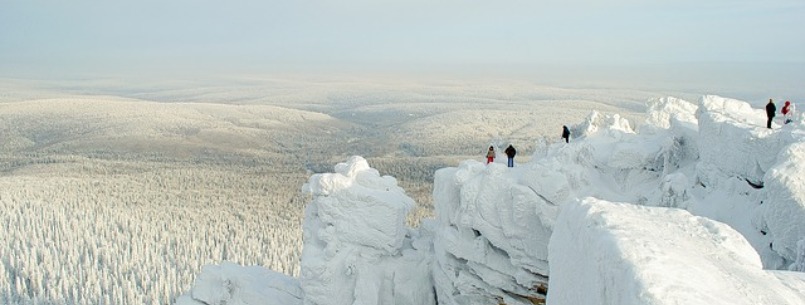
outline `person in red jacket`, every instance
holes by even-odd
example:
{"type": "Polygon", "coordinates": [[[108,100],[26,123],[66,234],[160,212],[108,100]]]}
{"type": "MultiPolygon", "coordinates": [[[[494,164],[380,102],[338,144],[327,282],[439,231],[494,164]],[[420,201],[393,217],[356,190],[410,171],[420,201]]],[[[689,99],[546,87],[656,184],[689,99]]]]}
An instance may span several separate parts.
{"type": "Polygon", "coordinates": [[[785,119],[785,121],[784,119],[785,124],[791,123],[794,111],[794,107],[796,107],[790,101],[786,101],[784,106],[782,109],[782,113],[785,119]]]}
{"type": "Polygon", "coordinates": [[[487,164],[491,163],[494,161],[495,155],[494,147],[492,146],[490,146],[487,153],[486,158],[487,156],[487,164]]]}

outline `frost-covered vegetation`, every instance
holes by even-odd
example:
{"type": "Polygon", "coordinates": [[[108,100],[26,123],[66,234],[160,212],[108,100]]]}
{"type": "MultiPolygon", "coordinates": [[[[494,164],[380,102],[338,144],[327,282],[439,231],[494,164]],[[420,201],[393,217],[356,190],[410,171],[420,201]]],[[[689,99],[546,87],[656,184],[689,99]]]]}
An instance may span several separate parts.
{"type": "Polygon", "coordinates": [[[526,159],[541,136],[557,142],[562,123],[581,120],[591,109],[616,111],[636,116],[646,98],[660,94],[636,91],[555,89],[522,84],[469,84],[450,82],[434,84],[343,82],[305,82],[271,79],[242,79],[225,86],[199,83],[120,84],[106,81],[65,83],[2,81],[5,94],[0,97],[0,237],[0,304],[168,304],[189,288],[202,266],[228,261],[243,265],[257,265],[298,277],[303,210],[310,198],[298,191],[311,173],[332,172],[332,165],[352,155],[363,155],[381,174],[394,176],[416,204],[408,223],[414,225],[432,214],[431,194],[434,171],[471,157],[480,160],[488,144],[506,145],[512,141],[526,159]]]}
{"type": "Polygon", "coordinates": [[[305,201],[297,192],[276,192],[296,187],[305,178],[301,175],[275,174],[268,165],[248,166],[190,166],[171,163],[103,161],[73,158],[64,162],[38,166],[37,173],[0,177],[0,223],[6,245],[0,249],[0,282],[4,303],[77,304],[166,304],[190,283],[200,267],[211,262],[231,261],[249,265],[261,265],[290,274],[298,273],[301,209],[305,201]]]}

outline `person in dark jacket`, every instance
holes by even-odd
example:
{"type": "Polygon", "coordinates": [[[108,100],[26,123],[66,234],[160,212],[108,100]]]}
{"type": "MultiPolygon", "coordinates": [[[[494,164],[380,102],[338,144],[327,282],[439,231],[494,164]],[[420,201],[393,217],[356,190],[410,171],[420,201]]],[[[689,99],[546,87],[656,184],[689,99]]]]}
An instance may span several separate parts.
{"type": "Polygon", "coordinates": [[[508,167],[513,167],[514,163],[513,164],[513,160],[516,154],[516,149],[511,145],[510,145],[506,148],[505,152],[508,158],[508,167]]]}
{"type": "Polygon", "coordinates": [[[771,98],[769,101],[766,106],[766,111],[768,120],[767,121],[767,128],[771,129],[771,124],[776,112],[776,107],[771,98]]]}
{"type": "Polygon", "coordinates": [[[570,132],[567,126],[565,125],[563,125],[563,127],[562,138],[565,139],[566,143],[569,143],[569,140],[570,132]]]}

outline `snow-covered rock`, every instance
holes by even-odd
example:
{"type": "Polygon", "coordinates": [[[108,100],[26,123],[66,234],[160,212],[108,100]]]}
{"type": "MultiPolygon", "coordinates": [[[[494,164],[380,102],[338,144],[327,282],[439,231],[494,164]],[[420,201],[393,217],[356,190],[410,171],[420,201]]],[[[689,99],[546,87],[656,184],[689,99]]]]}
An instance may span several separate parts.
{"type": "Polygon", "coordinates": [[[697,116],[699,123],[699,160],[698,176],[704,185],[711,186],[725,177],[738,177],[759,185],[763,184],[763,176],[776,161],[778,152],[791,143],[790,137],[781,137],[779,132],[765,128],[766,115],[764,110],[753,108],[746,102],[709,95],[701,99],[697,116]]]}
{"type": "Polygon", "coordinates": [[[805,131],[801,125],[789,124],[782,127],[773,124],[773,129],[765,128],[765,110],[753,108],[746,102],[715,96],[705,96],[701,99],[697,115],[699,122],[699,157],[696,167],[696,178],[707,190],[708,195],[699,195],[701,204],[689,208],[694,212],[708,210],[704,215],[729,223],[747,237],[760,254],[767,268],[785,268],[796,259],[796,243],[805,236],[805,177],[802,170],[805,159],[805,131]],[[760,191],[740,191],[735,181],[741,181],[760,191]],[[715,206],[720,208],[704,207],[704,202],[715,206]],[[748,227],[746,219],[751,219],[752,227],[748,227]],[[730,211],[730,207],[740,209],[742,211],[730,211]],[[742,193],[747,196],[735,196],[742,193]]]}
{"type": "Polygon", "coordinates": [[[313,195],[313,201],[307,206],[304,227],[304,246],[301,261],[301,286],[304,292],[304,304],[315,305],[333,304],[378,305],[388,304],[405,305],[420,305],[435,304],[430,272],[431,253],[430,240],[406,228],[404,218],[414,203],[397,184],[395,178],[379,175],[378,171],[370,167],[365,159],[357,156],[335,166],[335,173],[317,174],[311,177],[302,190],[313,195]]]}
{"type": "Polygon", "coordinates": [[[324,250],[329,253],[342,249],[342,244],[353,244],[377,250],[386,255],[398,253],[407,232],[404,222],[406,214],[413,208],[414,203],[397,184],[397,180],[389,176],[381,177],[377,171],[369,166],[365,159],[353,156],[348,162],[335,165],[335,173],[317,174],[312,176],[302,191],[314,195],[314,201],[308,206],[305,223],[307,227],[305,231],[311,237],[305,239],[323,242],[324,250]]]}
{"type": "Polygon", "coordinates": [[[176,305],[206,305],[221,304],[244,305],[302,305],[302,292],[298,280],[286,275],[257,266],[242,266],[231,263],[225,262],[220,265],[208,265],[203,267],[191,291],[177,299],[176,305]]]}
{"type": "Polygon", "coordinates": [[[794,262],[797,258],[798,241],[805,239],[805,173],[805,141],[789,145],[779,156],[780,162],[770,169],[765,178],[765,186],[763,192],[764,197],[763,204],[759,207],[760,225],[762,230],[767,233],[771,240],[772,249],[789,262],[794,262]]]}
{"type": "Polygon", "coordinates": [[[544,292],[539,289],[547,286],[547,244],[551,230],[551,222],[558,208],[526,185],[519,184],[510,173],[510,169],[500,164],[485,164],[475,161],[464,161],[459,168],[440,169],[435,175],[434,196],[437,218],[435,226],[435,258],[433,275],[440,304],[492,304],[502,302],[506,304],[531,304],[529,299],[544,299],[544,292]]]}
{"type": "Polygon", "coordinates": [[[740,234],[726,225],[676,209],[642,207],[631,204],[614,203],[588,198],[581,202],[565,204],[559,216],[550,242],[551,282],[547,304],[557,305],[596,304],[732,304],[805,304],[805,280],[790,277],[783,280],[776,275],[764,270],[757,253],[740,234]]]}
{"type": "Polygon", "coordinates": [[[662,129],[672,129],[673,124],[685,123],[692,125],[697,125],[697,120],[695,116],[698,107],[697,105],[675,97],[664,97],[648,101],[648,108],[647,112],[646,127],[654,127],[662,129]]]}
{"type": "Polygon", "coordinates": [[[801,239],[797,244],[797,255],[795,261],[789,268],[790,271],[794,271],[805,272],[805,239],[801,239]]]}
{"type": "Polygon", "coordinates": [[[628,120],[617,114],[605,115],[593,110],[583,122],[571,128],[572,134],[578,138],[587,136],[598,132],[602,130],[609,133],[613,136],[617,137],[622,134],[627,133],[634,133],[634,132],[628,120]]]}
{"type": "Polygon", "coordinates": [[[651,169],[658,170],[662,168],[663,176],[673,173],[680,168],[697,160],[699,153],[699,146],[698,142],[699,126],[696,117],[698,105],[673,97],[666,97],[649,101],[646,123],[639,130],[641,135],[655,135],[666,140],[660,140],[660,153],[655,156],[655,164],[651,169]]]}

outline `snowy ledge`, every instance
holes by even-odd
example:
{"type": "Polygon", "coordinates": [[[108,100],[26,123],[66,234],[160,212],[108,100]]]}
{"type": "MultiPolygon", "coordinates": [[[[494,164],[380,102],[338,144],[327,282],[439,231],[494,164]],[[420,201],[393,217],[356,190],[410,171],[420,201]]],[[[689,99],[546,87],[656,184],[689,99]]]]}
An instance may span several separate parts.
{"type": "Polygon", "coordinates": [[[548,296],[548,303],[557,305],[592,304],[776,304],[805,304],[805,273],[765,271],[757,254],[741,235],[725,224],[692,215],[686,211],[677,209],[643,207],[630,204],[615,203],[589,198],[581,202],[566,204],[560,214],[550,243],[551,285],[548,296]]]}

